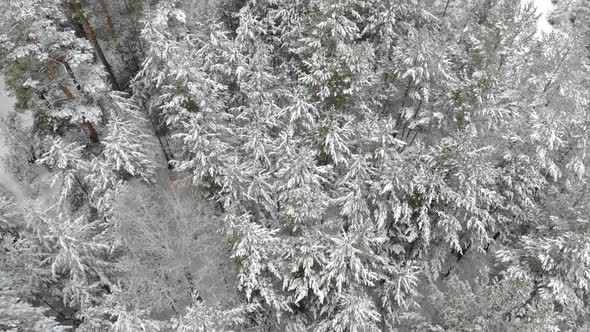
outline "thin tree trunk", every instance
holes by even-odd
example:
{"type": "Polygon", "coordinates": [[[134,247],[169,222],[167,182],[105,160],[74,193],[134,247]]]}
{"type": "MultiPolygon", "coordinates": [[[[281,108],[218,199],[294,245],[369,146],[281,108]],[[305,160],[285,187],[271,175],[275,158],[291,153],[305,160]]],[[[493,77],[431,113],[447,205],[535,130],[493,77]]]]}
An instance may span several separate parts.
{"type": "Polygon", "coordinates": [[[59,76],[57,70],[57,69],[52,59],[48,63],[47,67],[49,72],[52,77],[52,78],[56,80],[60,88],[63,92],[67,99],[70,100],[74,98],[73,94],[71,92],[66,85],[65,85],[59,80],[59,76]]]}
{"type": "Polygon", "coordinates": [[[103,65],[109,76],[113,89],[117,91],[121,91],[120,87],[117,81],[116,77],[110,64],[107,60],[103,51],[97,39],[96,34],[89,21],[83,12],[80,4],[76,2],[70,2],[69,7],[71,14],[77,22],[81,24],[87,37],[94,49],[96,54],[103,65]]]}
{"type": "MultiPolygon", "coordinates": [[[[57,69],[53,60],[48,61],[48,70],[53,79],[55,79],[68,100],[71,100],[75,98],[74,96],[67,86],[60,81],[59,76],[57,69]]],[[[83,127],[87,133],[92,143],[98,143],[99,139],[96,131],[93,125],[89,120],[83,119],[83,127]]],[[[73,75],[73,70],[70,74],[68,70],[69,75],[73,75]]],[[[75,83],[75,77],[73,77],[75,83]]],[[[71,71],[71,67],[69,70],[71,71]]]]}
{"type": "Polygon", "coordinates": [[[442,16],[444,18],[446,15],[447,11],[450,1],[451,0],[447,0],[446,2],[442,16]]]}
{"type": "Polygon", "coordinates": [[[185,278],[186,278],[189,284],[189,290],[192,298],[194,302],[195,301],[202,302],[202,299],[197,289],[196,290],[196,285],[193,278],[188,266],[185,266],[184,269],[185,278]]]}
{"type": "Polygon", "coordinates": [[[151,106],[147,104],[146,115],[148,120],[152,126],[154,134],[157,138],[160,145],[163,153],[166,160],[167,168],[172,171],[173,166],[170,162],[174,157],[171,151],[168,141],[165,136],[163,137],[158,134],[158,128],[154,122],[151,115],[151,106]],[[164,138],[164,143],[163,141],[164,138]]]}
{"type": "Polygon", "coordinates": [[[67,61],[65,60],[65,56],[62,56],[57,59],[57,60],[59,63],[63,65],[66,71],[72,80],[77,90],[81,90],[81,86],[77,80],[73,71],[71,67],[67,61]]]}
{"type": "MultiPolygon", "coordinates": [[[[411,87],[412,80],[411,78],[408,82],[407,87],[405,91],[401,107],[401,110],[399,114],[397,119],[396,128],[399,128],[402,122],[402,118],[403,110],[405,106],[407,98],[409,94],[409,91],[411,87]]],[[[394,138],[396,138],[399,132],[395,132],[393,135],[394,138]]]]}
{"type": "MultiPolygon", "coordinates": [[[[75,85],[77,90],[81,90],[81,86],[77,79],[76,78],[75,74],[72,69],[68,62],[66,61],[64,56],[61,57],[57,59],[64,67],[75,85]]],[[[101,111],[103,116],[103,123],[105,122],[108,117],[104,106],[100,100],[97,100],[97,104],[101,111]]]]}
{"type": "MultiPolygon", "coordinates": [[[[402,129],[401,136],[400,138],[403,140],[407,140],[409,137],[411,133],[412,129],[408,129],[410,122],[408,121],[406,121],[402,129]],[[408,128],[407,135],[405,135],[406,128],[407,130],[408,128]],[[404,135],[406,136],[404,139],[404,135]]],[[[412,118],[412,121],[415,121],[416,118],[421,109],[423,102],[422,98],[419,102],[419,105],[418,105],[412,118]]]]}
{"type": "Polygon", "coordinates": [[[105,68],[110,78],[110,80],[114,90],[120,91],[120,87],[117,81],[116,77],[110,64],[107,60],[101,47],[96,37],[96,34],[93,29],[86,17],[82,16],[84,24],[83,24],[86,34],[94,48],[97,55],[105,68]]]}
{"type": "Polygon", "coordinates": [[[128,4],[127,0],[123,0],[127,11],[129,13],[131,13],[131,10],[128,4]]]}

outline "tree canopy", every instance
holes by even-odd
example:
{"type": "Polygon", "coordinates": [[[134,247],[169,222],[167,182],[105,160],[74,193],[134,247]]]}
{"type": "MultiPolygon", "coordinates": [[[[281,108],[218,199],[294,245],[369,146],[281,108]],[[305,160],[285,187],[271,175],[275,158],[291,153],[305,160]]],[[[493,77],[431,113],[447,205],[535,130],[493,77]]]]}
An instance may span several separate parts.
{"type": "Polygon", "coordinates": [[[25,197],[0,196],[0,328],[15,331],[478,331],[590,331],[590,243],[587,146],[590,109],[589,6],[583,1],[559,1],[550,17],[555,29],[549,34],[537,33],[539,14],[531,1],[445,0],[222,0],[212,1],[152,0],[15,0],[0,5],[0,70],[17,101],[14,112],[2,123],[8,146],[4,164],[22,186],[25,197]]]}

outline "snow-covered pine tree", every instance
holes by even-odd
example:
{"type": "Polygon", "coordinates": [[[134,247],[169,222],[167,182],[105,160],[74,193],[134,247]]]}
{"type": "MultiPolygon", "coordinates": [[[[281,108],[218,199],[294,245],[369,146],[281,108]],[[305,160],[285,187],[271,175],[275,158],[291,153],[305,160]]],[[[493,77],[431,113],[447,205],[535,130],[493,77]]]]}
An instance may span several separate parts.
{"type": "MultiPolygon", "coordinates": [[[[587,326],[586,156],[588,92],[587,35],[583,1],[559,3],[554,18],[561,17],[561,32],[537,37],[536,13],[530,2],[520,1],[279,0],[245,1],[57,1],[22,0],[3,5],[0,52],[7,60],[0,65],[18,99],[17,108],[35,112],[32,130],[11,121],[12,145],[22,136],[32,141],[17,148],[56,174],[62,192],[30,210],[30,225],[18,227],[18,247],[10,248],[11,276],[29,286],[21,297],[36,306],[42,298],[58,321],[87,330],[228,330],[259,329],[334,331],[409,330],[584,330],[587,326]],[[233,292],[222,292],[221,278],[211,282],[210,273],[218,273],[233,291],[229,269],[209,265],[208,257],[233,258],[240,301],[233,292]],[[200,190],[215,202],[215,213],[195,215],[191,210],[211,210],[200,190]],[[159,154],[161,150],[172,173],[157,167],[159,154]],[[210,300],[212,291],[224,295],[223,305],[210,300]],[[152,149],[150,131],[159,141],[160,149],[152,149]],[[26,273],[42,283],[24,283],[26,273]],[[183,181],[195,184],[194,188],[177,187],[183,181]],[[34,270],[17,264],[19,256],[34,270]],[[66,306],[54,306],[65,298],[66,306]]],[[[10,164],[14,167],[26,160],[20,157],[10,164]]]]}

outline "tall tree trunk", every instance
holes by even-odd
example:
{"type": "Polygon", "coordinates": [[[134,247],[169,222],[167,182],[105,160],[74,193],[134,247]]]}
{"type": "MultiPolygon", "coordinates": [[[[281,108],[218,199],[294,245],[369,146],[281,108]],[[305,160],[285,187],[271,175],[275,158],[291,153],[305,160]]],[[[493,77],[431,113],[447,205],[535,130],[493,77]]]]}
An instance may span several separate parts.
{"type": "Polygon", "coordinates": [[[74,98],[73,94],[71,92],[67,86],[60,81],[57,69],[52,59],[48,63],[47,67],[49,72],[52,77],[52,78],[56,80],[60,88],[63,92],[67,99],[70,100],[74,98]]]}
{"type": "Polygon", "coordinates": [[[191,295],[191,299],[194,301],[202,302],[203,301],[196,287],[196,285],[189,268],[188,266],[185,266],[184,269],[185,278],[187,279],[189,286],[189,290],[191,295]]]}
{"type": "Polygon", "coordinates": [[[161,149],[164,155],[168,169],[171,170],[173,169],[173,165],[169,162],[174,158],[170,146],[165,133],[161,136],[158,129],[158,125],[154,121],[152,114],[152,109],[153,105],[150,103],[147,105],[142,102],[142,106],[145,110],[146,116],[151,125],[153,129],[154,134],[157,138],[161,147],[161,149]]]}
{"type": "Polygon", "coordinates": [[[66,70],[66,71],[72,80],[77,90],[81,90],[81,86],[77,80],[73,71],[71,67],[67,61],[66,62],[65,56],[59,56],[61,57],[57,58],[57,62],[58,62],[63,65],[66,70]]]}
{"type": "MultiPolygon", "coordinates": [[[[63,65],[66,70],[66,71],[72,80],[78,91],[81,90],[81,86],[76,77],[71,67],[67,61],[65,60],[65,56],[61,56],[56,60],[63,65]]],[[[103,117],[103,122],[107,120],[107,114],[104,106],[101,100],[96,100],[96,101],[98,105],[101,110],[103,117]]]]}
{"type": "MultiPolygon", "coordinates": [[[[74,96],[68,87],[60,81],[59,74],[54,61],[50,60],[47,66],[50,74],[52,78],[56,80],[61,89],[68,100],[74,99],[74,96]]],[[[98,143],[99,139],[96,131],[93,125],[89,120],[83,119],[83,127],[87,133],[92,143],[98,143]]],[[[68,73],[73,76],[73,70],[72,73],[68,73]]],[[[76,82],[75,77],[73,77],[75,83],[76,82]]]]}
{"type": "Polygon", "coordinates": [[[89,21],[83,12],[80,3],[76,2],[70,2],[69,5],[70,14],[72,15],[76,22],[82,25],[87,38],[90,42],[94,49],[96,54],[105,68],[109,76],[113,89],[117,91],[121,91],[120,87],[118,83],[115,75],[110,64],[107,60],[101,47],[97,39],[96,34],[89,21]]]}
{"type": "Polygon", "coordinates": [[[446,15],[450,2],[450,0],[447,0],[446,2],[442,16],[444,18],[446,15]]]}

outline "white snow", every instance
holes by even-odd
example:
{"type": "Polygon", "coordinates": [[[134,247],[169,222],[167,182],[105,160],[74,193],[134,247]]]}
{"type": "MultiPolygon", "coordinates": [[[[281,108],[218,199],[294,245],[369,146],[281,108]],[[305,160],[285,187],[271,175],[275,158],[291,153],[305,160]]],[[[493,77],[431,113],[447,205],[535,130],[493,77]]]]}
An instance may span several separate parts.
{"type": "Polygon", "coordinates": [[[553,5],[550,0],[532,0],[537,7],[539,12],[541,16],[538,23],[539,32],[548,33],[552,32],[552,28],[547,19],[549,12],[553,9],[553,5]]]}

